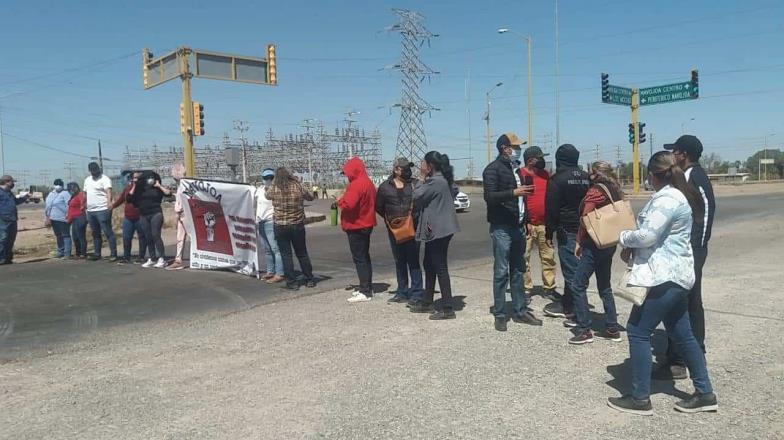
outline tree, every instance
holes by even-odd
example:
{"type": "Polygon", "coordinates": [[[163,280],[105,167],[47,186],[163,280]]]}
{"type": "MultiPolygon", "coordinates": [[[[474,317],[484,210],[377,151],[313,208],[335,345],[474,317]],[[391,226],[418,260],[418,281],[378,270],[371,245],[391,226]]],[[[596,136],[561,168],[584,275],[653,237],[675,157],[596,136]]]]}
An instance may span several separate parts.
{"type": "Polygon", "coordinates": [[[722,159],[717,153],[713,153],[713,152],[708,154],[701,157],[700,162],[703,168],[709,173],[720,173],[719,169],[722,164],[722,159]]]}
{"type": "Polygon", "coordinates": [[[769,149],[765,150],[760,150],[746,160],[746,169],[755,179],[760,180],[765,179],[765,165],[760,165],[760,159],[764,158],[773,159],[774,163],[767,165],[767,179],[784,179],[784,153],[779,149],[769,149]],[[762,177],[757,173],[762,172],[762,177]]]}

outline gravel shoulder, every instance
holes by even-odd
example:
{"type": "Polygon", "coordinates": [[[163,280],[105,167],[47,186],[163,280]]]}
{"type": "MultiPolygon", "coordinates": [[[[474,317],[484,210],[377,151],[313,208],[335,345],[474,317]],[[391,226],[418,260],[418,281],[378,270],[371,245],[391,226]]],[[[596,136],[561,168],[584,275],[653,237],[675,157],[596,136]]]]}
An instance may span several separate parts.
{"type": "MultiPolygon", "coordinates": [[[[536,328],[510,323],[508,333],[495,333],[489,313],[491,265],[485,261],[453,271],[454,291],[466,303],[455,321],[432,322],[397,305],[387,305],[385,293],[368,303],[349,305],[343,290],[266,305],[246,311],[187,321],[155,321],[101,330],[51,350],[47,356],[23,357],[0,366],[0,439],[82,438],[165,439],[312,438],[605,438],[762,439],[784,438],[784,345],[778,336],[784,331],[784,306],[779,297],[781,284],[780,251],[784,246],[784,221],[779,214],[719,226],[714,232],[704,278],[709,372],[720,400],[719,414],[682,415],[671,409],[676,400],[692,390],[690,382],[656,382],[652,399],[656,414],[647,418],[624,415],[608,409],[604,399],[629,390],[628,345],[599,340],[587,346],[570,347],[560,320],[546,319],[543,327],[536,328]]],[[[619,300],[620,318],[624,323],[631,306],[619,300]]],[[[533,306],[539,312],[546,302],[536,296],[533,306]]],[[[601,301],[591,293],[591,301],[601,313],[601,301]]]]}

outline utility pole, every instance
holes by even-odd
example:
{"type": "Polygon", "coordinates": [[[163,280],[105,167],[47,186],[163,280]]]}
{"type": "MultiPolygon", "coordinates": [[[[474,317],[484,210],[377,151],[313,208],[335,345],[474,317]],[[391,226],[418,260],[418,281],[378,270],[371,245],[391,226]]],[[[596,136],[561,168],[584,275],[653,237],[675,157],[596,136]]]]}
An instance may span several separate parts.
{"type": "Polygon", "coordinates": [[[600,155],[600,145],[598,144],[596,144],[595,153],[595,161],[599,161],[600,155]]]}
{"type": "Polygon", "coordinates": [[[486,113],[485,117],[486,123],[487,147],[487,154],[488,164],[492,163],[492,152],[491,133],[490,124],[491,106],[490,95],[492,91],[504,84],[502,82],[498,82],[497,84],[486,93],[486,113]]]}
{"type": "Polygon", "coordinates": [[[99,138],[98,143],[98,151],[99,165],[103,173],[104,167],[103,162],[102,151],[101,142],[99,138]]]}
{"type": "Polygon", "coordinates": [[[186,171],[186,176],[191,178],[195,176],[195,165],[193,147],[193,107],[191,95],[191,80],[193,75],[190,71],[189,64],[191,49],[183,48],[178,58],[181,62],[182,97],[182,101],[181,105],[184,110],[185,121],[185,129],[182,133],[184,144],[184,159],[186,171]]]}
{"type": "Polygon", "coordinates": [[[4,150],[3,135],[2,112],[2,108],[0,108],[0,175],[5,175],[5,165],[4,150]]]}
{"type": "Polygon", "coordinates": [[[622,182],[621,174],[622,172],[621,152],[621,148],[620,145],[616,145],[616,161],[618,173],[617,171],[619,183],[620,182],[622,182]]]}
{"type": "MultiPolygon", "coordinates": [[[[350,139],[350,142],[347,142],[349,148],[348,155],[348,159],[351,159],[354,155],[354,137],[352,129],[352,123],[357,121],[352,119],[352,115],[353,116],[361,113],[357,111],[349,111],[346,113],[347,117],[345,121],[347,124],[347,140],[350,139]]],[[[414,160],[411,157],[410,160],[414,160]]]]}
{"type": "Polygon", "coordinates": [[[556,101],[555,105],[556,117],[556,149],[560,144],[560,92],[559,87],[560,77],[559,50],[559,27],[558,4],[558,0],[555,0],[555,56],[556,60],[555,77],[555,87],[556,101]]]}
{"type": "Polygon", "coordinates": [[[74,163],[70,161],[64,163],[65,166],[68,171],[68,182],[74,181],[73,180],[73,167],[74,163]]]}
{"type": "Polygon", "coordinates": [[[654,140],[654,135],[653,133],[649,133],[650,140],[649,141],[649,147],[650,151],[649,158],[653,156],[654,140]]]}
{"type": "Polygon", "coordinates": [[[467,75],[465,83],[465,88],[466,110],[467,115],[468,137],[468,154],[469,158],[467,170],[467,179],[473,179],[474,175],[474,170],[472,150],[471,120],[470,103],[470,70],[469,68],[467,75]]]}
{"type": "Polygon", "coordinates": [[[240,133],[241,148],[242,156],[242,163],[243,183],[247,183],[247,165],[246,142],[245,133],[249,128],[246,121],[234,120],[234,129],[240,133]]]}

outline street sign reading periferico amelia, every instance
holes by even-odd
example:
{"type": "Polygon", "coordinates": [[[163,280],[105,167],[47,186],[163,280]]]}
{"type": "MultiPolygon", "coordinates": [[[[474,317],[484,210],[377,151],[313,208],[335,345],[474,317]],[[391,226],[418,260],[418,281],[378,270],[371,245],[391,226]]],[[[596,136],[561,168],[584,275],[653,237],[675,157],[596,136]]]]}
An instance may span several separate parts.
{"type": "Polygon", "coordinates": [[[692,90],[692,82],[683,82],[666,85],[639,89],[639,101],[641,106],[646,105],[651,105],[660,104],[684,100],[696,99],[697,95],[692,90]]]}

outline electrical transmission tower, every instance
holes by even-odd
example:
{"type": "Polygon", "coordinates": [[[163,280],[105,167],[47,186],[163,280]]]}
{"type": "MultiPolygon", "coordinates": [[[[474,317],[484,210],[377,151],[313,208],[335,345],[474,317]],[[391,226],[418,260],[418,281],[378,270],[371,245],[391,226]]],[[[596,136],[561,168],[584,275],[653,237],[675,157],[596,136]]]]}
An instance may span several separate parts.
{"type": "Polygon", "coordinates": [[[427,151],[427,144],[422,119],[422,115],[436,109],[430,106],[419,94],[419,86],[425,78],[437,73],[425,65],[419,58],[419,49],[425,42],[429,42],[431,37],[437,36],[426,29],[423,23],[425,18],[417,12],[401,9],[392,9],[399,17],[399,22],[388,28],[389,31],[401,33],[402,39],[402,47],[401,58],[398,64],[393,66],[402,72],[402,92],[401,103],[394,105],[401,108],[401,113],[396,148],[396,157],[403,156],[414,162],[421,161],[427,151]]]}

